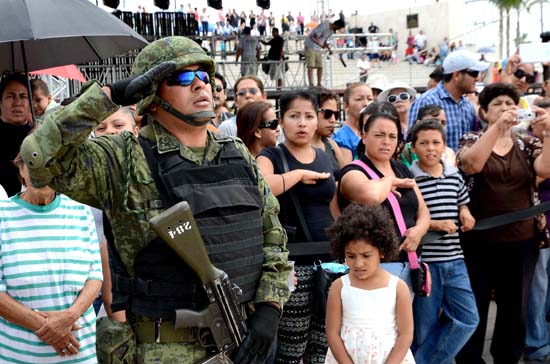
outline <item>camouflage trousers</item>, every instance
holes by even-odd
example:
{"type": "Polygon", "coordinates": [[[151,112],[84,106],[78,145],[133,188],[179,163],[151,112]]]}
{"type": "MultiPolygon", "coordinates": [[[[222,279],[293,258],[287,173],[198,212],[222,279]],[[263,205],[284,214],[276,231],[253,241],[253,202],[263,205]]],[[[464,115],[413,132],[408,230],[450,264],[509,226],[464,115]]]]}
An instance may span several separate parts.
{"type": "Polygon", "coordinates": [[[137,343],[136,338],[130,324],[110,320],[105,317],[98,320],[96,332],[97,336],[96,343],[96,349],[99,364],[192,364],[201,359],[206,357],[205,349],[198,343],[137,343]]]}
{"type": "Polygon", "coordinates": [[[153,343],[139,344],[137,348],[136,363],[140,364],[192,364],[207,356],[204,349],[199,343],[163,343],[159,344],[153,343]]]}

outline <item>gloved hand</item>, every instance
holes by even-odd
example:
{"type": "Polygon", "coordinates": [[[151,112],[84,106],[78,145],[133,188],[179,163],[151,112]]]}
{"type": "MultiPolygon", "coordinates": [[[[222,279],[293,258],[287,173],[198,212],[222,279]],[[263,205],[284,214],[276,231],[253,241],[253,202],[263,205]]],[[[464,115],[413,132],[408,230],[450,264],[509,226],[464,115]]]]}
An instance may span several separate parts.
{"type": "Polygon", "coordinates": [[[133,76],[116,82],[112,84],[107,85],[111,91],[111,99],[115,104],[123,106],[133,105],[142,99],[150,95],[153,91],[153,85],[157,85],[168,76],[177,70],[177,66],[175,62],[171,61],[167,61],[156,66],[141,75],[133,76]]]}
{"type": "Polygon", "coordinates": [[[260,303],[255,306],[255,312],[247,321],[248,333],[238,350],[236,354],[232,360],[234,364],[263,364],[270,354],[277,334],[280,318],[280,312],[274,305],[267,303],[260,303]]]}

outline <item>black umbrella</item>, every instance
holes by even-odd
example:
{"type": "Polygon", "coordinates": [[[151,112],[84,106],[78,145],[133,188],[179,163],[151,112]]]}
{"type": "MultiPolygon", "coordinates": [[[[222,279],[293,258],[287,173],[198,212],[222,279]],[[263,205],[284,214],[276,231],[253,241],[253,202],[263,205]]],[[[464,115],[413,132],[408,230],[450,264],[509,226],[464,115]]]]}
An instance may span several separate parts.
{"type": "MultiPolygon", "coordinates": [[[[0,33],[0,72],[23,72],[28,76],[28,72],[58,66],[100,60],[124,53],[130,50],[144,47],[148,42],[117,18],[86,0],[0,0],[0,22],[2,29],[0,33]]],[[[30,80],[27,84],[31,98],[30,80]]],[[[34,118],[33,105],[31,101],[31,111],[34,118]]]]}
{"type": "Polygon", "coordinates": [[[100,60],[124,53],[130,50],[144,47],[148,42],[116,17],[86,0],[1,0],[0,5],[0,23],[2,27],[0,34],[0,72],[28,72],[58,66],[100,60]]]}

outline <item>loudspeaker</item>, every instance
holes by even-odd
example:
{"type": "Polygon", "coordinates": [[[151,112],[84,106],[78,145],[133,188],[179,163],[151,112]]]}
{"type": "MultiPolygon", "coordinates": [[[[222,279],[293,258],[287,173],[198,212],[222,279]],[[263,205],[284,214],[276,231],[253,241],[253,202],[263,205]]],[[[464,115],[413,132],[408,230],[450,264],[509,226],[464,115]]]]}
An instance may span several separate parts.
{"type": "Polygon", "coordinates": [[[265,9],[269,9],[270,7],[270,0],[257,0],[256,2],[257,6],[262,8],[265,9]]]}
{"type": "Polygon", "coordinates": [[[219,10],[222,9],[222,0],[208,0],[207,3],[208,6],[215,9],[219,10]]]}
{"type": "Polygon", "coordinates": [[[155,6],[161,9],[166,10],[169,8],[170,2],[169,0],[155,0],[154,3],[155,6]]]}
{"type": "Polygon", "coordinates": [[[103,0],[103,4],[108,7],[115,9],[119,7],[120,1],[118,0],[103,0]]]}
{"type": "Polygon", "coordinates": [[[545,31],[547,32],[544,32],[540,34],[540,39],[541,37],[542,42],[550,42],[550,31],[545,31]]]}

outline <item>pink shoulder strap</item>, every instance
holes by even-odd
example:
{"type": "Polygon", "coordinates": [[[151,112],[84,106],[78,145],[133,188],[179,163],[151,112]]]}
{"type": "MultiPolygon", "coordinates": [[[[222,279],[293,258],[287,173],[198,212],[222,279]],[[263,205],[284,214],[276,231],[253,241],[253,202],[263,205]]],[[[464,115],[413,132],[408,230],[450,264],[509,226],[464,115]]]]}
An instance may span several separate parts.
{"type": "MultiPolygon", "coordinates": [[[[399,229],[402,236],[404,236],[407,229],[399,203],[394,193],[390,191],[387,197],[390,204],[399,229]]],[[[369,166],[360,160],[356,160],[351,163],[359,166],[365,170],[372,180],[379,180],[380,178],[369,166]]],[[[418,259],[416,252],[408,252],[408,258],[410,263],[411,269],[418,269],[419,266],[418,259]]]]}

